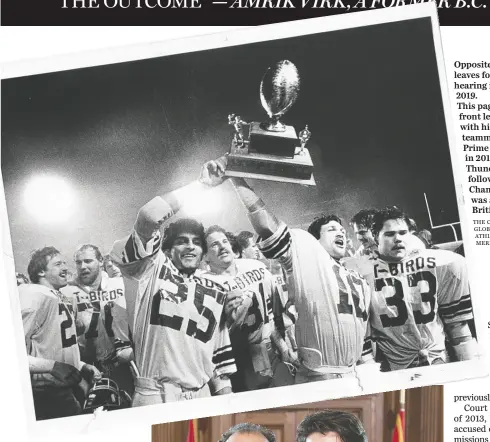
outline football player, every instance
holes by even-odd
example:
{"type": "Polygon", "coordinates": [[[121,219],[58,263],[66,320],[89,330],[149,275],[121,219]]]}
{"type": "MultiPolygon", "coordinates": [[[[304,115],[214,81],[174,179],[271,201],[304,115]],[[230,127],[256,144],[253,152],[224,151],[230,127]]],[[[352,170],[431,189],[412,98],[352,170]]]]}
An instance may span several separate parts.
{"type": "MultiPolygon", "coordinates": [[[[296,378],[297,383],[354,376],[354,367],[362,358],[367,319],[367,307],[369,303],[369,290],[364,280],[341,265],[339,261],[345,254],[346,239],[344,229],[336,217],[327,220],[326,224],[317,223],[313,228],[318,231],[318,241],[311,233],[296,229],[290,229],[267,210],[264,203],[247,184],[243,179],[231,178],[237,194],[248,212],[249,219],[261,240],[257,245],[267,259],[278,259],[288,275],[289,293],[298,312],[298,319],[296,325],[296,338],[300,363],[296,378]]],[[[223,177],[226,165],[226,157],[207,163],[208,171],[218,177],[223,177]]]]}
{"type": "Polygon", "coordinates": [[[38,420],[70,416],[80,414],[84,387],[88,389],[87,382],[95,381],[101,378],[100,372],[94,367],[81,361],[77,338],[73,305],[59,290],[67,284],[68,269],[64,259],[55,247],[45,247],[34,252],[28,265],[28,273],[32,284],[24,284],[18,287],[25,339],[27,349],[36,416],[38,420]]]}
{"type": "Polygon", "coordinates": [[[237,241],[241,248],[242,252],[242,258],[251,259],[260,259],[260,252],[254,239],[254,234],[248,231],[241,231],[237,236],[237,241]]]}
{"type": "Polygon", "coordinates": [[[120,276],[111,278],[103,271],[104,259],[98,247],[91,244],[85,244],[78,247],[73,255],[77,273],[76,279],[61,290],[64,295],[73,300],[77,305],[77,311],[89,313],[90,321],[79,339],[82,360],[94,365],[108,377],[114,380],[117,384],[128,392],[132,392],[132,375],[128,365],[118,363],[116,359],[116,351],[131,352],[131,347],[124,292],[125,288],[123,280],[120,276]]]}
{"type": "Polygon", "coordinates": [[[445,345],[446,333],[458,360],[466,360],[475,357],[477,352],[476,340],[472,337],[468,322],[473,318],[466,264],[463,257],[450,251],[426,249],[411,249],[410,219],[403,211],[396,207],[389,207],[377,212],[374,217],[372,229],[378,246],[378,255],[373,255],[369,260],[369,265],[353,260],[346,261],[346,266],[358,269],[369,282],[372,289],[370,323],[373,339],[377,344],[377,357],[382,359],[382,370],[387,371],[444,363],[448,361],[445,345]]]}
{"type": "Polygon", "coordinates": [[[168,402],[212,395],[231,393],[230,375],[236,371],[227,326],[221,319],[226,295],[224,287],[200,275],[199,265],[206,246],[202,224],[192,219],[180,219],[169,225],[169,221],[185,201],[186,197],[218,184],[221,180],[214,179],[204,168],[199,180],[181,188],[153,199],[139,210],[133,231],[128,237],[115,243],[111,255],[124,277],[137,282],[125,290],[128,304],[134,305],[134,326],[132,331],[135,349],[135,361],[139,374],[135,382],[134,406],[168,402]],[[166,227],[163,237],[159,230],[166,227]]]}
{"type": "Polygon", "coordinates": [[[240,299],[240,304],[235,308],[226,309],[228,326],[238,372],[232,378],[233,392],[246,391],[276,386],[292,384],[294,378],[285,379],[275,375],[280,362],[275,353],[276,349],[281,353],[281,360],[291,363],[296,362],[296,357],[274,326],[273,303],[280,303],[278,288],[274,278],[263,263],[255,259],[236,259],[225,229],[216,225],[208,228],[205,236],[207,248],[206,258],[211,270],[204,275],[224,286],[228,293],[228,306],[234,298],[240,299]]]}
{"type": "Polygon", "coordinates": [[[103,268],[110,278],[117,277],[122,277],[121,273],[119,269],[113,262],[109,255],[105,255],[104,258],[104,264],[103,268]]]}
{"type": "Polygon", "coordinates": [[[359,248],[355,252],[354,256],[359,257],[365,255],[369,255],[377,250],[377,246],[371,230],[373,217],[376,212],[376,209],[363,209],[354,215],[351,220],[350,223],[354,230],[357,239],[361,244],[359,248]]]}

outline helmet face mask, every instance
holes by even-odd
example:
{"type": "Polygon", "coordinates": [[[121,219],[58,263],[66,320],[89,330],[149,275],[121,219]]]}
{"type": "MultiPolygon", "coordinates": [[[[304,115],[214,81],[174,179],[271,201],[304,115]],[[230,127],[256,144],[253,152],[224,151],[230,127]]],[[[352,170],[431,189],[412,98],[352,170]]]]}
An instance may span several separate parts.
{"type": "Polygon", "coordinates": [[[102,378],[94,384],[88,393],[83,408],[85,413],[90,413],[101,407],[102,407],[106,410],[110,410],[128,408],[131,403],[131,399],[127,392],[120,390],[117,384],[114,380],[107,378],[102,378]]]}

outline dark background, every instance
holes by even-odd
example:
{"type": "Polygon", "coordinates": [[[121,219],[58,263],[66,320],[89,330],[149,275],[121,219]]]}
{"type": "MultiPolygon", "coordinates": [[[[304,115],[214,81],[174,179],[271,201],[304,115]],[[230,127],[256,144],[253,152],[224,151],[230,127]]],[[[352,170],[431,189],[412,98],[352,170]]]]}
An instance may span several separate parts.
{"type": "MultiPolygon", "coordinates": [[[[234,0],[226,0],[226,4],[213,4],[211,0],[200,0],[201,8],[137,8],[137,0],[108,0],[109,8],[105,6],[103,0],[98,0],[99,8],[83,9],[79,0],[77,9],[70,8],[74,0],[67,0],[67,8],[63,9],[63,0],[2,0],[1,5],[1,26],[25,26],[110,25],[170,25],[174,26],[231,25],[249,26],[260,25],[341,14],[421,3],[427,3],[432,0],[350,0],[317,0],[317,7],[313,8],[316,0],[312,0],[303,8],[303,0],[290,0],[295,8],[283,8],[290,4],[284,0],[271,0],[272,7],[261,7],[270,3],[264,0],[252,0],[254,7],[242,8],[228,8],[234,4],[234,0]],[[111,7],[115,4],[121,4],[125,7],[111,7]]],[[[441,25],[452,26],[486,26],[490,24],[490,15],[487,8],[487,0],[435,0],[441,25]]],[[[241,0],[241,5],[250,5],[250,1],[241,0]]],[[[156,5],[158,0],[149,0],[150,5],[156,5]]],[[[162,5],[167,5],[170,0],[161,0],[162,5]]],[[[85,4],[89,5],[89,0],[85,0],[85,4]]],[[[187,0],[187,6],[192,4],[187,0]]]]}
{"type": "MultiPolygon", "coordinates": [[[[246,122],[266,119],[259,95],[260,81],[267,68],[283,58],[297,65],[301,79],[301,90],[297,101],[282,121],[301,130],[307,123],[312,133],[310,148],[315,166],[316,187],[257,181],[249,181],[273,211],[292,226],[307,226],[319,212],[337,213],[347,221],[360,209],[396,204],[408,211],[422,228],[429,226],[423,193],[428,193],[435,225],[459,221],[430,18],[399,22],[145,60],[6,80],[2,80],[2,171],[17,271],[25,271],[30,252],[37,247],[54,244],[70,257],[78,243],[91,241],[108,253],[113,241],[130,232],[139,207],[154,196],[176,188],[197,178],[202,162],[224,154],[229,148],[233,130],[227,123],[228,113],[238,113],[246,122]],[[75,217],[65,224],[41,224],[28,215],[23,204],[23,194],[27,181],[38,172],[49,172],[66,178],[77,191],[79,206],[75,217]]],[[[207,225],[217,222],[232,231],[251,228],[232,190],[225,185],[213,192],[214,198],[198,216],[207,225]]],[[[453,239],[448,230],[435,238],[440,242],[453,239]]]]}

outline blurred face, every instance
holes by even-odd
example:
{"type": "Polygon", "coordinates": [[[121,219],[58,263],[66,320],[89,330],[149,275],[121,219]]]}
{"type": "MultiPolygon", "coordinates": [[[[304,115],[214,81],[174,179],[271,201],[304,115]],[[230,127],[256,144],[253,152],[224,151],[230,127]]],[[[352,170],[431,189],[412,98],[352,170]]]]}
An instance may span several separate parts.
{"type": "Polygon", "coordinates": [[[266,438],[262,435],[257,433],[235,433],[225,442],[268,442],[266,438]]]}
{"type": "Polygon", "coordinates": [[[67,285],[68,269],[65,259],[58,253],[48,260],[45,271],[41,272],[40,275],[44,279],[45,285],[46,285],[57,290],[67,285]]]}
{"type": "Polygon", "coordinates": [[[207,249],[207,260],[212,270],[219,269],[223,270],[228,268],[233,261],[235,257],[234,253],[233,253],[231,244],[225,234],[221,232],[214,232],[206,237],[207,249]]]}
{"type": "Polygon", "coordinates": [[[379,234],[378,243],[378,250],[382,258],[391,261],[400,261],[407,255],[407,246],[411,236],[407,223],[402,219],[394,219],[385,221],[379,234]]]}
{"type": "Polygon", "coordinates": [[[375,246],[375,241],[372,233],[370,229],[363,225],[354,223],[353,227],[356,235],[357,240],[360,242],[365,249],[368,249],[374,246],[375,246]]]}
{"type": "Polygon", "coordinates": [[[81,283],[88,286],[93,284],[101,274],[102,266],[102,262],[98,260],[96,256],[96,252],[92,249],[87,249],[77,253],[75,256],[75,262],[77,271],[78,279],[81,283]]]}
{"type": "Polygon", "coordinates": [[[321,227],[320,233],[320,237],[319,241],[326,251],[335,259],[339,259],[345,256],[346,250],[346,239],[345,230],[341,224],[336,221],[330,221],[321,227]]]}
{"type": "Polygon", "coordinates": [[[114,264],[111,259],[106,259],[105,262],[105,269],[109,276],[109,277],[113,278],[114,277],[121,276],[121,272],[118,267],[114,265],[114,264]]]}
{"type": "Polygon", "coordinates": [[[242,257],[248,259],[259,259],[260,257],[260,252],[255,242],[251,237],[248,241],[248,243],[247,247],[242,250],[242,257]]]}
{"type": "Polygon", "coordinates": [[[333,432],[329,432],[325,434],[319,433],[313,433],[307,437],[306,442],[343,442],[343,441],[338,434],[339,433],[333,432]]]}
{"type": "Polygon", "coordinates": [[[170,257],[175,266],[180,270],[189,273],[195,271],[199,266],[201,261],[203,250],[203,246],[200,238],[198,235],[191,233],[181,233],[175,240],[170,251],[170,257]]]}

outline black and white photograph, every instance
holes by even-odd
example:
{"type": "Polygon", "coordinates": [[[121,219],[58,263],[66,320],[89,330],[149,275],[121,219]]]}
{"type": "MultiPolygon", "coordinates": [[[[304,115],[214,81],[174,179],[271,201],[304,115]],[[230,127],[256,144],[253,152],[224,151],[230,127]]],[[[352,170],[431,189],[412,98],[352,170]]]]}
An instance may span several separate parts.
{"type": "Polygon", "coordinates": [[[455,157],[451,155],[447,91],[441,57],[435,8],[405,8],[350,14],[351,26],[334,27],[341,17],[300,21],[294,24],[266,26],[232,33],[213,47],[197,50],[184,41],[181,52],[170,52],[155,44],[152,56],[142,59],[129,49],[125,60],[91,66],[81,63],[81,67],[2,78],[1,167],[17,285],[10,294],[25,356],[25,368],[34,420],[45,421],[119,410],[159,409],[191,418],[213,414],[215,404],[243,410],[267,406],[269,400],[286,405],[314,400],[312,391],[329,399],[452,381],[485,375],[478,322],[473,315],[479,296],[471,291],[464,244],[465,224],[459,212],[455,157]],[[182,408],[189,401],[203,407],[182,408]]]}

